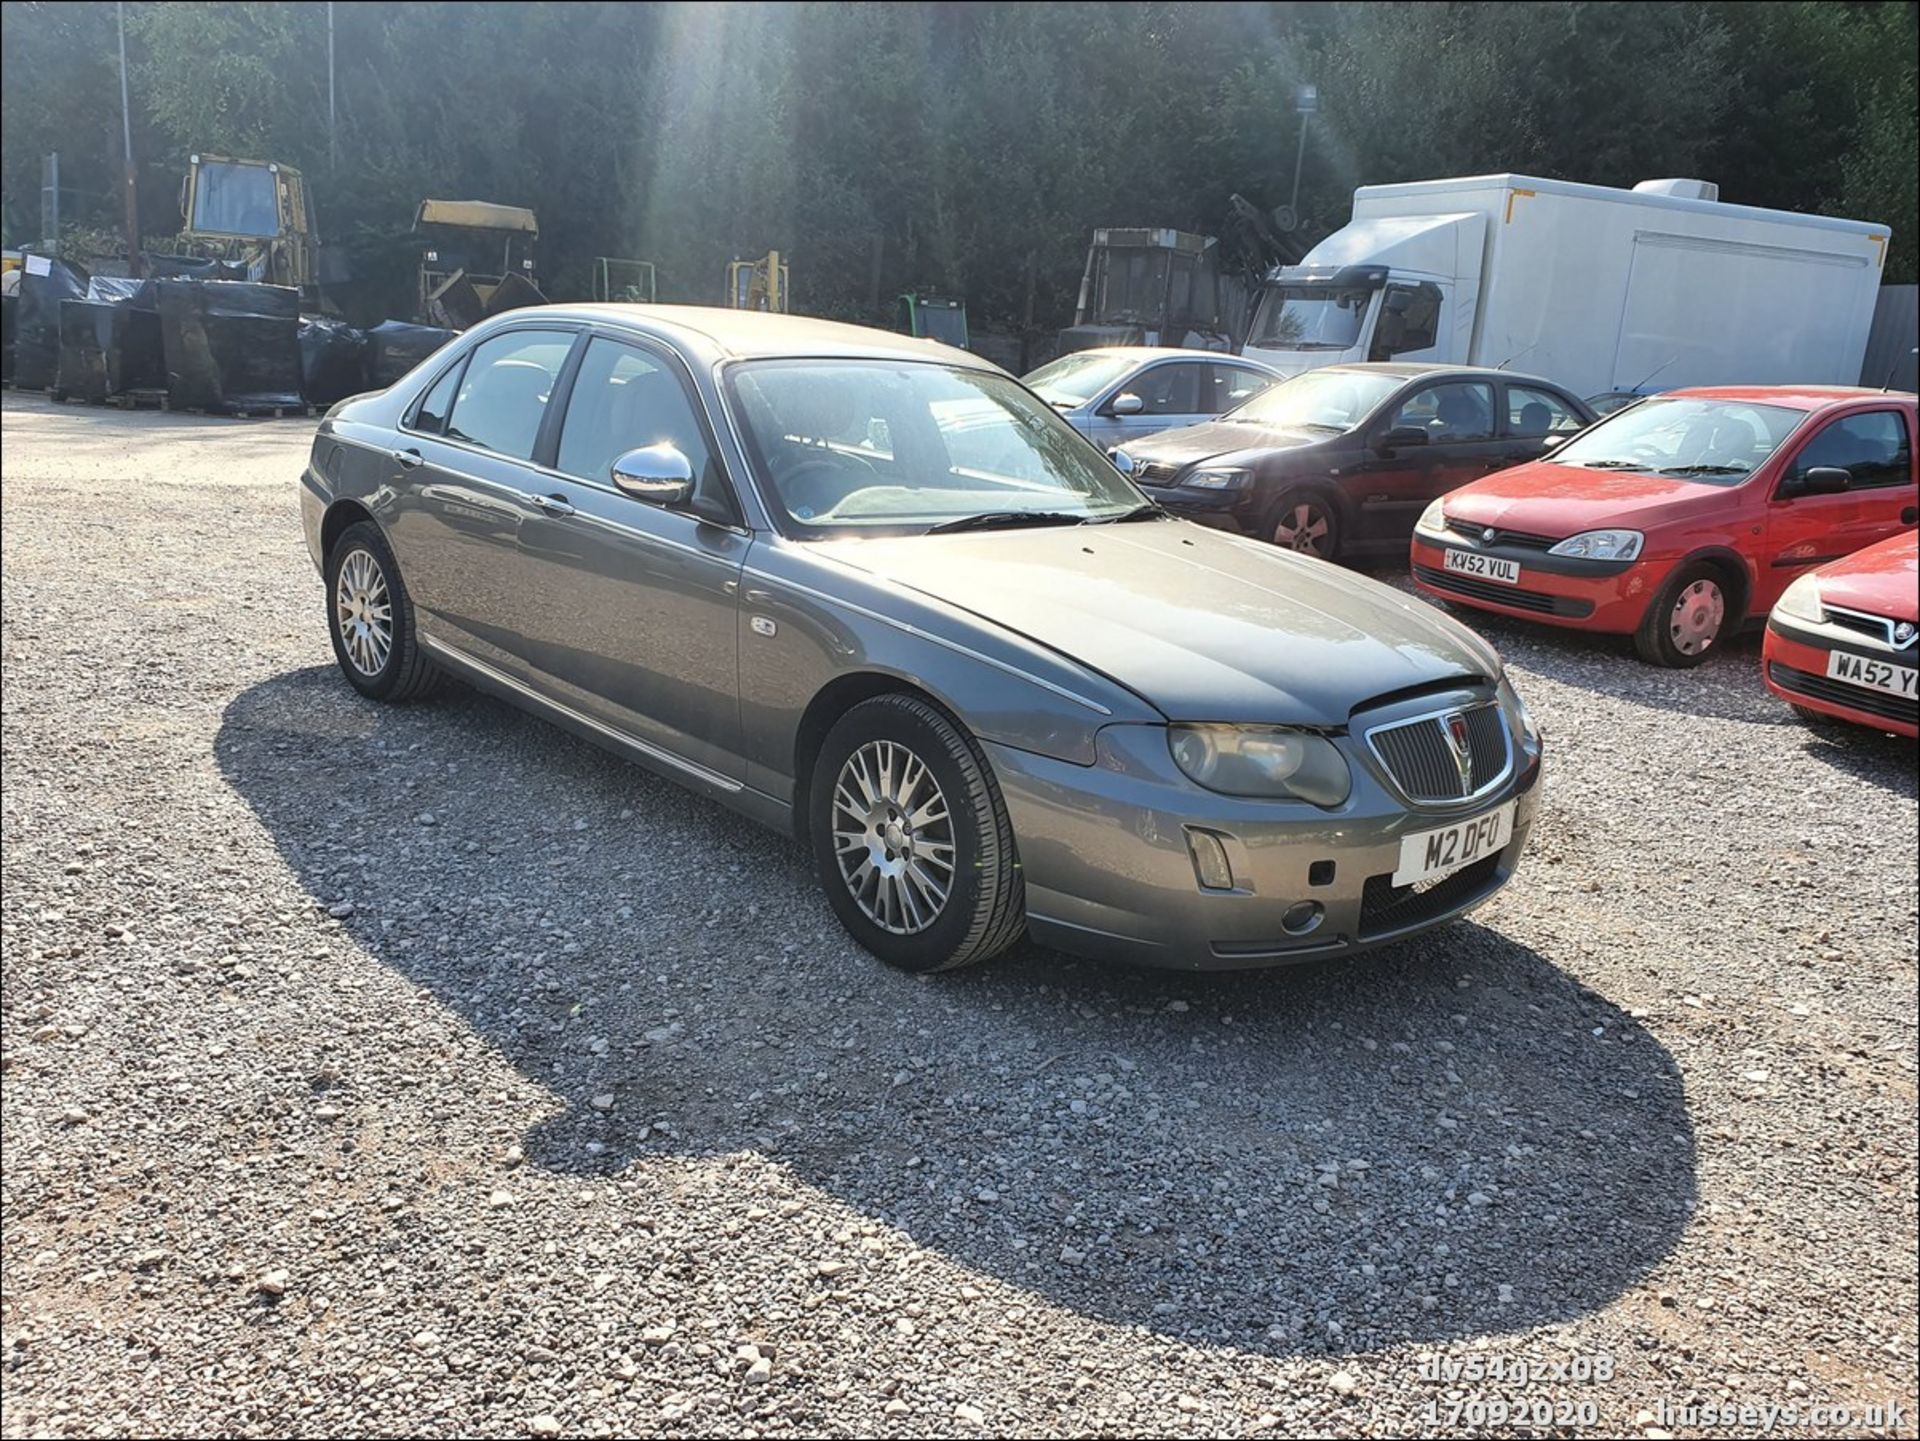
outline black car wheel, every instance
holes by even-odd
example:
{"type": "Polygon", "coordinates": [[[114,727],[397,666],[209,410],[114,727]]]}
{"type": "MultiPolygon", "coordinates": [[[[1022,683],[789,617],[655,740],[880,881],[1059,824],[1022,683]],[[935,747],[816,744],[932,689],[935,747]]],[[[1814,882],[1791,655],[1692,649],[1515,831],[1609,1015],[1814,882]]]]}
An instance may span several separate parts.
{"type": "Polygon", "coordinates": [[[1281,548],[1327,560],[1339,558],[1341,542],[1340,516],[1335,502],[1322,491],[1306,488],[1292,488],[1279,495],[1268,509],[1265,529],[1268,540],[1281,548]]]}
{"type": "Polygon", "coordinates": [[[1025,928],[1025,895],[1012,829],[997,783],[972,739],[944,712],[918,697],[882,695],[853,706],[830,730],[813,765],[808,803],[808,834],[820,881],[841,923],[862,946],[889,964],[914,973],[947,970],[987,959],[1013,943],[1025,928]]]}
{"type": "Polygon", "coordinates": [[[375,699],[397,702],[423,698],[435,689],[444,674],[419,650],[412,607],[391,551],[378,527],[364,520],[345,529],[326,558],[329,632],[336,658],[347,680],[363,694],[375,699]]]}
{"type": "Polygon", "coordinates": [[[1713,563],[1697,561],[1680,566],[1652,599],[1634,638],[1637,651],[1647,663],[1674,668],[1689,668],[1701,664],[1713,653],[1721,637],[1739,622],[1735,604],[1730,598],[1724,573],[1713,563]]]}

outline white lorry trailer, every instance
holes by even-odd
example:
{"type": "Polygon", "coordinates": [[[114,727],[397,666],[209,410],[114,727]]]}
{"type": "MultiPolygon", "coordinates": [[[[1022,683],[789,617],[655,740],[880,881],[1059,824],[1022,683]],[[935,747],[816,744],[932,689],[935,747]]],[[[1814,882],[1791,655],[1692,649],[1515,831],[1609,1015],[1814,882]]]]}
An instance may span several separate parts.
{"type": "Polygon", "coordinates": [[[1297,266],[1277,267],[1266,280],[1243,353],[1289,375],[1341,362],[1385,359],[1513,367],[1550,378],[1581,394],[1729,383],[1858,383],[1890,231],[1881,225],[1719,203],[1716,185],[1700,180],[1648,180],[1629,190],[1504,174],[1359,188],[1349,224],[1314,247],[1297,266]]]}

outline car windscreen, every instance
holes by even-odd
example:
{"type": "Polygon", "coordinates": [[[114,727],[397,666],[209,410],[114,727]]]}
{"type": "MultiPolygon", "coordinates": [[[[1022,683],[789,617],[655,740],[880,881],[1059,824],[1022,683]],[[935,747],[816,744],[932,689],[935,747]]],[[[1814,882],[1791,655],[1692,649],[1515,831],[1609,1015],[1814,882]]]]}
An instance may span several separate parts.
{"type": "Polygon", "coordinates": [[[1110,519],[1139,508],[1146,498],[1054,413],[1006,376],[933,364],[872,361],[771,360],[736,364],[725,377],[729,403],[746,439],[765,495],[788,534],[807,537],[919,533],[966,518],[1011,512],[1058,519],[1110,519]]]}
{"type": "Polygon", "coordinates": [[[1138,356],[1122,356],[1093,352],[1079,352],[1063,356],[1024,376],[1024,383],[1052,405],[1069,409],[1076,408],[1130,372],[1139,362],[1138,356]]]}
{"type": "Polygon", "coordinates": [[[1805,411],[1779,406],[1705,398],[1651,396],[1600,420],[1551,455],[1554,462],[1600,470],[1617,470],[1669,475],[1709,484],[1735,484],[1761,465],[1807,417],[1805,411]]]}
{"type": "Polygon", "coordinates": [[[212,162],[200,165],[194,185],[193,229],[212,233],[264,237],[275,236],[279,227],[273,174],[265,166],[212,162]]]}
{"type": "Polygon", "coordinates": [[[1274,384],[1221,418],[1231,422],[1257,424],[1272,428],[1302,428],[1344,432],[1352,429],[1403,384],[1405,377],[1376,374],[1362,370],[1320,369],[1274,384]]]}
{"type": "Polygon", "coordinates": [[[1359,343],[1361,328],[1375,290],[1367,288],[1334,289],[1323,286],[1273,286],[1263,292],[1247,345],[1259,349],[1302,350],[1350,350],[1359,343]]]}

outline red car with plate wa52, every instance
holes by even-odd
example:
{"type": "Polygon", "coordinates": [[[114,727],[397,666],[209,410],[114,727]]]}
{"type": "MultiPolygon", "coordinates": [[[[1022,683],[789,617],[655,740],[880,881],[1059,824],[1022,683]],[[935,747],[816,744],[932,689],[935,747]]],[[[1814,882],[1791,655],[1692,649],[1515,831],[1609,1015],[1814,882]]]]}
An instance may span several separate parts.
{"type": "Polygon", "coordinates": [[[1682,390],[1646,398],[1589,427],[1544,458],[1474,481],[1433,502],[1417,525],[1410,558],[1418,589],[1446,601],[1560,626],[1634,636],[1640,656],[1656,665],[1689,666],[1702,662],[1741,621],[1765,616],[1789,585],[1807,571],[1911,528],[1920,517],[1915,465],[1916,397],[1847,387],[1753,387],[1682,390]]]}
{"type": "Polygon", "coordinates": [[[1911,737],[1920,737],[1920,652],[1920,532],[1907,532],[1800,577],[1789,586],[1769,616],[1763,651],[1763,673],[1767,686],[1809,721],[1832,717],[1911,737]]]}

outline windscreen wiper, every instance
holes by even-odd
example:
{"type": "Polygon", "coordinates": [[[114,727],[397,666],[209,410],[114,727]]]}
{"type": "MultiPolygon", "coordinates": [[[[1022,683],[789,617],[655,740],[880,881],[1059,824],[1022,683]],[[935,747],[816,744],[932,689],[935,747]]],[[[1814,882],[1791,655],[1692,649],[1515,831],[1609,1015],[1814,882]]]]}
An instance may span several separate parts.
{"type": "Polygon", "coordinates": [[[1599,459],[1564,463],[1585,468],[1602,469],[1643,469],[1641,462],[1617,459],[1599,459]]]}
{"type": "Polygon", "coordinates": [[[928,527],[924,534],[944,533],[976,529],[1003,528],[1055,525],[1077,525],[1087,518],[1083,514],[1037,510],[1005,510],[977,513],[939,522],[928,527]]]}
{"type": "Polygon", "coordinates": [[[1745,466],[1705,463],[1661,468],[1660,474],[1681,476],[1688,475],[1741,475],[1749,473],[1751,466],[1745,466]]]}
{"type": "Polygon", "coordinates": [[[1113,515],[1088,517],[1082,520],[1080,524],[1089,525],[1113,524],[1161,518],[1169,513],[1157,503],[1150,501],[1113,515]]]}

